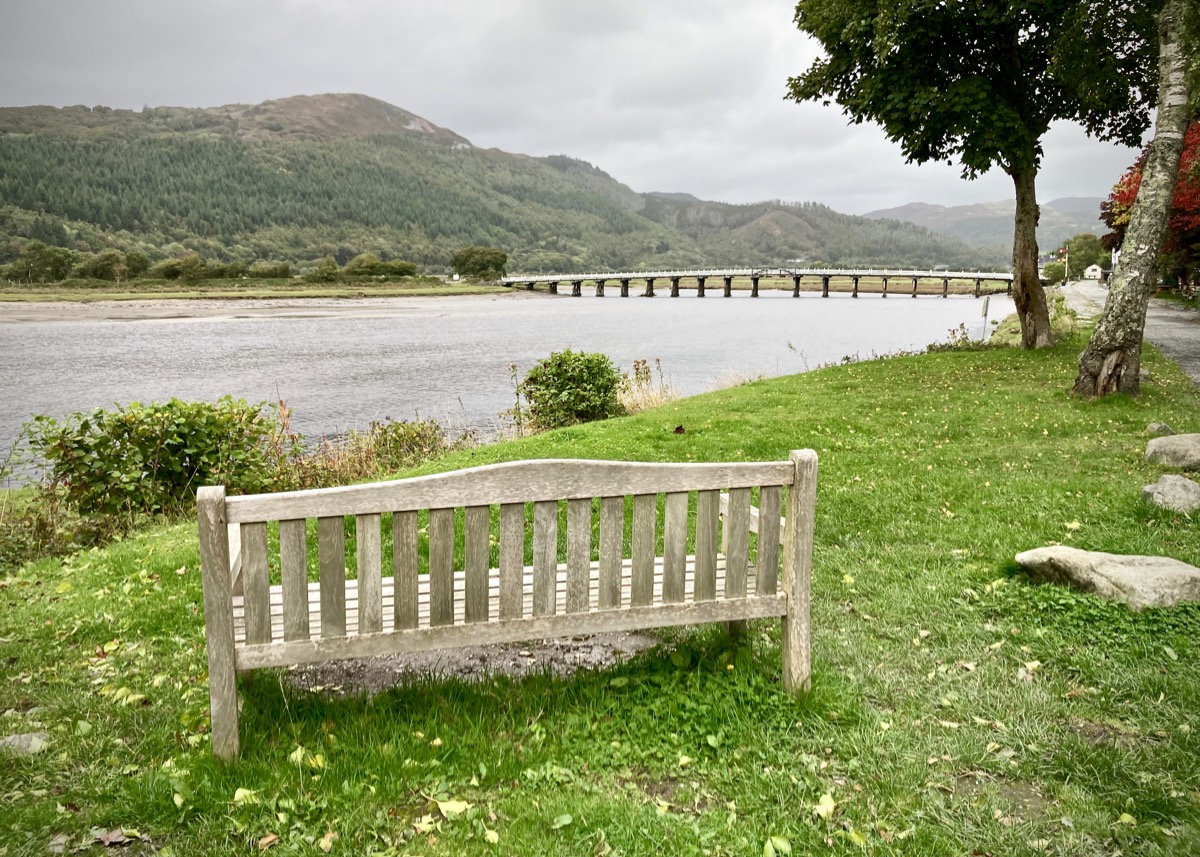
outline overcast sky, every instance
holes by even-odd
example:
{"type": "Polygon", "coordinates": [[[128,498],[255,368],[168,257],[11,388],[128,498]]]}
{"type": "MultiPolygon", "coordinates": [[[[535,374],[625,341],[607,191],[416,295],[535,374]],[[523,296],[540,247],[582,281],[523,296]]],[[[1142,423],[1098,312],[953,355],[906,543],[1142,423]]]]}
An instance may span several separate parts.
{"type": "MultiPolygon", "coordinates": [[[[786,79],[808,68],[818,51],[792,24],[792,0],[205,0],[6,0],[0,30],[0,105],[213,106],[327,92],[356,92],[379,98],[463,135],[478,146],[534,155],[567,154],[590,162],[637,191],[688,192],[705,199],[746,202],[772,198],[819,201],[843,212],[861,213],[917,200],[948,205],[1012,198],[1012,182],[999,170],[968,183],[952,165],[909,166],[876,125],[850,126],[838,108],[783,101],[786,79]]],[[[1064,196],[1105,196],[1137,152],[1090,140],[1075,126],[1063,124],[1048,134],[1037,193],[1042,202],[1064,196]]]]}

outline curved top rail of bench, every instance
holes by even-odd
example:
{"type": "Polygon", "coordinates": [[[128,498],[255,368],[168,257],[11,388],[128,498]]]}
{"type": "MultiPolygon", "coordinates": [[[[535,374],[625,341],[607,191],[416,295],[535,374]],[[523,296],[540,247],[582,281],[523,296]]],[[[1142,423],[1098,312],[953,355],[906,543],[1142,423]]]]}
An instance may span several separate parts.
{"type": "MultiPolygon", "coordinates": [[[[280,493],[229,497],[226,501],[227,524],[429,509],[586,498],[792,484],[796,479],[797,461],[729,463],[654,463],[559,459],[540,459],[496,464],[387,482],[280,493]]],[[[816,457],[810,449],[795,454],[816,457]]]]}

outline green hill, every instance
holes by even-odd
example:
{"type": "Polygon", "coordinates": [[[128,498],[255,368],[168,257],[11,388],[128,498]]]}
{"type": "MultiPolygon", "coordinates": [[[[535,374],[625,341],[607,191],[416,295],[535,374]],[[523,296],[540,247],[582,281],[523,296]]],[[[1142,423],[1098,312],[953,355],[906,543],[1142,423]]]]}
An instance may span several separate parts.
{"type": "Polygon", "coordinates": [[[29,238],[78,250],[139,249],[153,260],[193,250],[220,261],[286,260],[301,263],[332,254],[342,263],[362,252],[412,260],[428,270],[444,269],[454,249],[475,244],[499,246],[510,254],[510,271],[559,271],[728,264],[777,264],[793,258],[810,262],[974,266],[1004,264],[1002,256],[907,224],[846,216],[819,205],[770,202],[742,205],[702,202],[686,194],[638,194],[589,163],[563,156],[540,158],[477,148],[464,138],[404,110],[362,95],[321,95],[204,109],[161,107],[136,111],[80,107],[0,107],[0,262],[11,260],[29,238]]]}

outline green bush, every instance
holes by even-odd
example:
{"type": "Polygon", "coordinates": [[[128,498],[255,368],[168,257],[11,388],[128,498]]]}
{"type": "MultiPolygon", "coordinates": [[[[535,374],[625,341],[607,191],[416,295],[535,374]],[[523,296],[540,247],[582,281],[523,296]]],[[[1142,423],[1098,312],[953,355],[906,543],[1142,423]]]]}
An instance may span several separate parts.
{"type": "Polygon", "coordinates": [[[225,397],[215,402],[185,402],[177,399],[148,405],[136,403],[110,410],[98,409],[88,414],[74,414],[61,421],[41,415],[26,425],[30,448],[47,465],[47,488],[62,498],[65,504],[85,518],[105,520],[108,526],[122,527],[139,515],[181,512],[189,507],[199,486],[222,484],[233,493],[267,490],[273,487],[285,454],[279,444],[278,424],[260,405],[225,397]]]}
{"type": "Polygon", "coordinates": [[[249,275],[256,278],[269,279],[275,279],[290,278],[292,274],[291,266],[285,262],[261,261],[254,263],[249,269],[249,275]]]}
{"type": "Polygon", "coordinates": [[[532,428],[543,430],[598,420],[620,415],[624,412],[618,397],[622,382],[622,374],[607,356],[599,353],[577,352],[566,349],[540,361],[527,373],[516,389],[527,401],[527,416],[532,428]]]}

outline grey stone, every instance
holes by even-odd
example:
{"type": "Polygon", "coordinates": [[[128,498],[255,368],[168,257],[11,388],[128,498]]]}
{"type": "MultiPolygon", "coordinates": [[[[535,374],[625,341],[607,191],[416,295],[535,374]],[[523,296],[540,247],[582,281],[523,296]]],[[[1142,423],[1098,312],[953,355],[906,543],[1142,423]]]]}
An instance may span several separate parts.
{"type": "Polygon", "coordinates": [[[1200,485],[1185,477],[1177,475],[1163,475],[1157,483],[1145,486],[1142,493],[1145,500],[1167,510],[1184,513],[1189,513],[1200,509],[1200,485]]]}
{"type": "Polygon", "coordinates": [[[1179,434],[1170,436],[1153,438],[1148,442],[1145,456],[1147,460],[1163,465],[1189,470],[1200,470],[1200,434],[1179,434]]]}
{"type": "Polygon", "coordinates": [[[1200,568],[1171,558],[1133,555],[1119,555],[1087,551],[1064,546],[1051,546],[1027,551],[1016,555],[1016,563],[1034,579],[1065,585],[1110,600],[1121,601],[1136,610],[1152,607],[1169,607],[1184,601],[1200,601],[1200,568]]]}
{"type": "Polygon", "coordinates": [[[48,734],[44,732],[34,732],[0,737],[0,750],[5,750],[16,753],[30,755],[42,752],[47,747],[48,734]]]}
{"type": "Polygon", "coordinates": [[[1176,434],[1172,427],[1167,424],[1159,422],[1151,422],[1147,427],[1147,433],[1154,436],[1168,436],[1176,434]]]}

